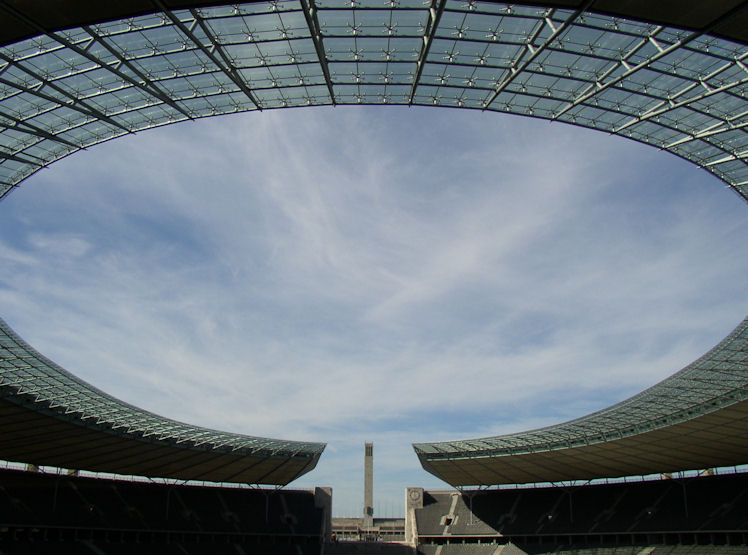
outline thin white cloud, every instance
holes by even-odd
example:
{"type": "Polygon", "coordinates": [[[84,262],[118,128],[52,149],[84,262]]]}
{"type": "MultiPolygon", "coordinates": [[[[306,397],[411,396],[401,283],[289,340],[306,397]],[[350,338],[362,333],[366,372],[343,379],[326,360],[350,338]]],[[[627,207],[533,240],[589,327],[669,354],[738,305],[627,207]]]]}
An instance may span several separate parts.
{"type": "Polygon", "coordinates": [[[582,130],[518,119],[415,110],[337,110],[252,114],[166,128],[91,149],[38,174],[2,204],[7,217],[0,241],[0,314],[44,354],[108,392],[157,413],[198,424],[250,434],[331,442],[318,470],[299,483],[334,485],[342,507],[356,507],[361,477],[346,474],[359,463],[362,441],[375,440],[383,477],[377,487],[392,504],[406,485],[430,484],[432,479],[420,470],[408,443],[510,432],[545,425],[595,410],[656,382],[702,354],[745,316],[746,222],[738,198],[723,197],[719,184],[681,162],[654,150],[582,130]],[[689,190],[681,199],[678,184],[689,190]]]}
{"type": "Polygon", "coordinates": [[[91,246],[89,242],[85,239],[77,236],[64,234],[32,233],[28,238],[30,246],[34,249],[44,251],[45,256],[52,257],[61,257],[77,258],[85,255],[89,250],[91,246]]]}

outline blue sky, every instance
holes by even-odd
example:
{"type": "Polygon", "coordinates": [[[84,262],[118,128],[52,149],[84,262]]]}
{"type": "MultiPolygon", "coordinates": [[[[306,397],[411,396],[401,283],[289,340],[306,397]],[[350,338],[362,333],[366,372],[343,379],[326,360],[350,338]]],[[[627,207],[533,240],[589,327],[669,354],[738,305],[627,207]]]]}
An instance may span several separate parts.
{"type": "Polygon", "coordinates": [[[517,117],[443,109],[338,107],[290,110],[220,117],[172,126],[112,141],[67,158],[29,179],[0,205],[0,315],[38,350],[82,378],[128,402],[178,420],[246,434],[329,443],[317,469],[292,487],[333,486],[336,515],[357,516],[363,508],[363,442],[375,442],[375,515],[401,516],[405,486],[445,487],[421,469],[409,444],[509,433],[564,421],[612,404],[660,380],[705,353],[746,316],[748,263],[746,203],[703,170],[656,149],[588,130],[517,117]]]}

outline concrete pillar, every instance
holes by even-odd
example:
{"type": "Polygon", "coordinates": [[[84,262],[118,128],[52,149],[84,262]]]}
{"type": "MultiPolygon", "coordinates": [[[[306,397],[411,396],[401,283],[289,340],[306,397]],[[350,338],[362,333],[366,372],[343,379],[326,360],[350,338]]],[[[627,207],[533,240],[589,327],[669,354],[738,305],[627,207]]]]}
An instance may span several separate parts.
{"type": "Polygon", "coordinates": [[[415,511],[423,508],[423,502],[424,492],[423,488],[414,487],[408,487],[405,493],[405,541],[412,546],[416,547],[418,538],[418,534],[415,511]]]}
{"type": "Polygon", "coordinates": [[[324,543],[329,543],[332,531],[332,495],[333,491],[331,487],[315,487],[314,496],[315,507],[323,510],[323,528],[322,533],[324,543]]]}

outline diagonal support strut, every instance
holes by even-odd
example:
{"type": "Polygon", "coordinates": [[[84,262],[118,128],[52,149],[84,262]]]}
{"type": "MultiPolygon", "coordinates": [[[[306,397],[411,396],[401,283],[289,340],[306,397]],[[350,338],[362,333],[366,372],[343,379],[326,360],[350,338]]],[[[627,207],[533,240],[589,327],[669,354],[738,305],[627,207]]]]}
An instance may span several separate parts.
{"type": "Polygon", "coordinates": [[[431,0],[428,22],[425,29],[417,63],[417,67],[409,97],[408,104],[412,105],[421,76],[434,38],[443,12],[446,4],[446,0],[431,0]]]}
{"type": "Polygon", "coordinates": [[[317,15],[317,10],[313,0],[300,0],[300,2],[318,57],[332,104],[336,106],[336,101],[324,47],[322,35],[317,15]]]}

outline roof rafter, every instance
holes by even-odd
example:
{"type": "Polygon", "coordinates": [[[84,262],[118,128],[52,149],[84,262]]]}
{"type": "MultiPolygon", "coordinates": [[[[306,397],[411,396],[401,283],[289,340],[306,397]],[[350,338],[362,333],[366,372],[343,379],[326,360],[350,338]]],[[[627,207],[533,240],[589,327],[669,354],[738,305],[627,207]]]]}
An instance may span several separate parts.
{"type": "MultiPolygon", "coordinates": [[[[182,114],[190,120],[195,118],[186,110],[180,106],[151,80],[128,60],[103,37],[93,30],[90,26],[85,25],[81,28],[86,31],[92,38],[100,44],[126,67],[141,79],[142,82],[133,79],[128,75],[120,71],[108,64],[103,64],[97,59],[84,50],[79,48],[74,48],[75,51],[98,64],[136,87],[153,96],[182,114]]],[[[71,48],[76,46],[72,44],[71,48]]]]}
{"type": "Polygon", "coordinates": [[[675,42],[664,48],[656,41],[656,37],[664,28],[659,26],[617,62],[606,71],[596,83],[592,84],[581,94],[555,115],[554,120],[574,107],[622,81],[639,71],[648,68],[655,62],[699,38],[748,7],[748,2],[744,2],[731,10],[703,29],[691,33],[683,39],[675,42]],[[654,44],[657,50],[656,54],[632,67],[627,63],[627,59],[646,44],[654,44]],[[626,71],[612,79],[603,83],[604,79],[621,67],[625,67],[626,71]]]}
{"type": "Polygon", "coordinates": [[[140,78],[143,82],[139,82],[111,65],[103,62],[91,54],[85,49],[78,46],[58,33],[48,31],[41,25],[11,7],[4,5],[5,9],[46,36],[92,62],[98,66],[113,73],[119,78],[142,90],[178,111],[188,118],[193,119],[190,114],[180,107],[135,67],[105,40],[86,24],[81,27],[95,40],[140,78]]]}
{"type": "Polygon", "coordinates": [[[422,42],[416,66],[416,71],[409,96],[408,104],[412,104],[425,65],[427,60],[431,45],[436,34],[440,20],[446,4],[446,0],[431,0],[429,10],[428,21],[422,37],[422,42]]]}
{"type": "Polygon", "coordinates": [[[333,105],[337,104],[335,97],[332,80],[330,74],[326,53],[324,48],[323,39],[320,26],[317,15],[317,9],[315,4],[315,0],[299,0],[312,38],[328,91],[333,105]]]}
{"type": "Polygon", "coordinates": [[[554,27],[552,20],[552,15],[555,10],[550,10],[544,19],[539,24],[525,45],[519,56],[513,61],[505,78],[500,82],[495,91],[485,103],[484,109],[489,107],[500,93],[520,74],[554,41],[585,11],[597,0],[587,0],[583,6],[574,12],[558,27],[554,27]],[[539,46],[535,48],[534,43],[546,25],[551,29],[551,35],[539,46]],[[523,61],[523,59],[528,52],[531,53],[529,57],[523,61]]]}
{"type": "MultiPolygon", "coordinates": [[[[697,83],[693,83],[684,89],[680,91],[670,99],[662,101],[660,105],[652,108],[640,116],[633,119],[621,126],[612,130],[613,133],[617,133],[633,125],[660,115],[667,112],[705,99],[713,95],[725,92],[748,83],[748,75],[742,79],[732,82],[716,88],[710,88],[706,83],[706,81],[721,73],[730,67],[738,64],[739,60],[734,63],[723,67],[701,80],[697,83]],[[700,85],[705,89],[699,94],[688,98],[679,102],[674,101],[679,97],[691,91],[700,85]]],[[[741,59],[748,57],[748,52],[741,57],[741,59]]]]}
{"type": "Polygon", "coordinates": [[[255,97],[247,84],[238,73],[236,69],[230,61],[216,39],[210,31],[201,16],[193,8],[190,12],[195,21],[224,61],[219,60],[211,50],[207,48],[191,29],[186,26],[174,13],[165,6],[161,0],[152,0],[180,31],[185,36],[191,41],[237,86],[254,105],[258,110],[262,110],[261,104],[255,97]]]}
{"type": "Polygon", "coordinates": [[[32,95],[37,96],[55,104],[60,104],[75,110],[85,115],[94,119],[98,119],[122,130],[127,133],[131,133],[130,129],[116,121],[88,103],[84,100],[74,95],[57,85],[52,81],[43,77],[23,64],[8,57],[4,54],[0,52],[0,59],[8,61],[13,65],[28,75],[39,81],[42,86],[46,86],[69,99],[73,104],[61,104],[59,99],[35,89],[7,79],[0,76],[0,83],[17,89],[32,95]]]}
{"type": "Polygon", "coordinates": [[[81,145],[73,143],[57,135],[44,130],[33,124],[0,110],[0,118],[4,118],[13,122],[13,125],[3,125],[7,129],[11,129],[16,131],[34,136],[41,139],[46,139],[77,149],[75,150],[82,148],[81,145]]]}

